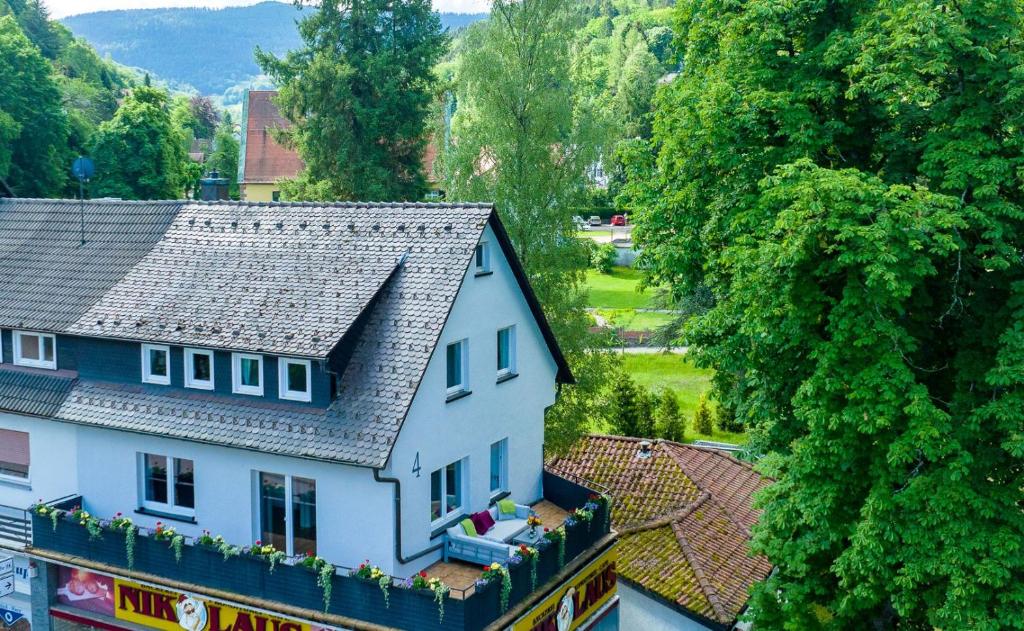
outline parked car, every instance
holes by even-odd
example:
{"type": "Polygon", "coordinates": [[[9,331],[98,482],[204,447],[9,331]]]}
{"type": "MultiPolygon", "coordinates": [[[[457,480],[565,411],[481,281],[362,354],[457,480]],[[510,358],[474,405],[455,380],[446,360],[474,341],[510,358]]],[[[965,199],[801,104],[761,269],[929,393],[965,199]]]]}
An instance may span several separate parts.
{"type": "Polygon", "coordinates": [[[575,227],[577,231],[584,231],[589,230],[589,223],[580,216],[573,216],[572,220],[575,227]]]}
{"type": "Polygon", "coordinates": [[[624,215],[613,215],[610,222],[612,226],[626,226],[626,219],[624,215]]]}
{"type": "Polygon", "coordinates": [[[600,226],[601,224],[601,220],[600,216],[595,215],[591,215],[588,221],[590,226],[600,226]]]}

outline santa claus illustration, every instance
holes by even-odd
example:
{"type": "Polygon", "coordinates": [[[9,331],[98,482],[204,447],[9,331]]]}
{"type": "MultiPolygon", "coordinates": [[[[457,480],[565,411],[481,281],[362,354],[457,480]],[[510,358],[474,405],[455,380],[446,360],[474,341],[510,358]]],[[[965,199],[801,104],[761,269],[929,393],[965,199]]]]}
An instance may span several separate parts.
{"type": "Polygon", "coordinates": [[[207,622],[207,614],[205,606],[203,602],[192,597],[182,594],[179,598],[176,604],[176,610],[179,626],[186,631],[203,631],[207,622]]]}

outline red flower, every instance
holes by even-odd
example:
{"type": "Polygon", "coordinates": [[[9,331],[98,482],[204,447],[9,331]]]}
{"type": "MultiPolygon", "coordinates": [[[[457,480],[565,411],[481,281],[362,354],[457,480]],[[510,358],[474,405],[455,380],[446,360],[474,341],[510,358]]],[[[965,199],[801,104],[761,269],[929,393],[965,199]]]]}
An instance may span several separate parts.
{"type": "Polygon", "coordinates": [[[490,566],[486,565],[484,566],[483,567],[484,571],[488,571],[490,570],[490,566]]]}
{"type": "Polygon", "coordinates": [[[309,557],[313,557],[313,553],[309,551],[307,551],[306,556],[309,557]]]}
{"type": "Polygon", "coordinates": [[[120,518],[122,515],[122,513],[121,512],[117,512],[115,515],[116,518],[120,518]]]}
{"type": "Polygon", "coordinates": [[[254,545],[261,546],[262,544],[261,540],[256,540],[254,545]]]}
{"type": "Polygon", "coordinates": [[[427,573],[425,571],[421,571],[418,575],[422,577],[425,578],[427,577],[427,573]]]}
{"type": "Polygon", "coordinates": [[[551,530],[547,527],[544,527],[544,532],[548,532],[551,530]]]}

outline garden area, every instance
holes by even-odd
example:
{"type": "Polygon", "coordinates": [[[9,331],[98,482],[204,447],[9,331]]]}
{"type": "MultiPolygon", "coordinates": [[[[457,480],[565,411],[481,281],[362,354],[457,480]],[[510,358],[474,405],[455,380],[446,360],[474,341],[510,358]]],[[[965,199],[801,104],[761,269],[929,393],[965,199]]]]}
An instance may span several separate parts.
{"type": "Polygon", "coordinates": [[[645,310],[657,308],[654,302],[654,290],[648,288],[643,291],[639,291],[641,273],[631,268],[614,266],[608,274],[593,270],[587,271],[588,305],[598,324],[626,331],[650,332],[669,323],[672,319],[672,314],[645,310]]]}

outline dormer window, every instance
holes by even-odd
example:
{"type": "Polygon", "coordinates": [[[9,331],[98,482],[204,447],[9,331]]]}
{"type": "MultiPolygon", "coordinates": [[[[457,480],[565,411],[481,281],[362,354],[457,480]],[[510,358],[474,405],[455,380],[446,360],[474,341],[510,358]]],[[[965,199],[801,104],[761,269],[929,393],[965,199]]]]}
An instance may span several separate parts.
{"type": "Polygon", "coordinates": [[[14,362],[16,365],[56,370],[55,336],[51,334],[17,331],[13,332],[13,352],[14,362]]]}
{"type": "Polygon", "coordinates": [[[263,357],[259,355],[239,353],[232,353],[233,392],[237,394],[243,394],[257,396],[263,396],[264,392],[263,383],[263,357]]]}
{"type": "Polygon", "coordinates": [[[161,345],[142,344],[142,381],[146,383],[162,385],[170,385],[170,368],[169,347],[161,345]]]}
{"type": "Polygon", "coordinates": [[[475,269],[476,275],[484,275],[490,273],[490,252],[489,243],[486,241],[482,241],[476,246],[475,253],[475,269]]]}
{"type": "Polygon", "coordinates": [[[279,397],[283,399],[306,402],[311,401],[311,362],[307,360],[280,358],[278,362],[279,370],[279,397]]]}
{"type": "Polygon", "coordinates": [[[185,362],[185,387],[208,390],[214,390],[214,375],[213,371],[214,361],[213,351],[187,348],[184,352],[185,362]]]}

